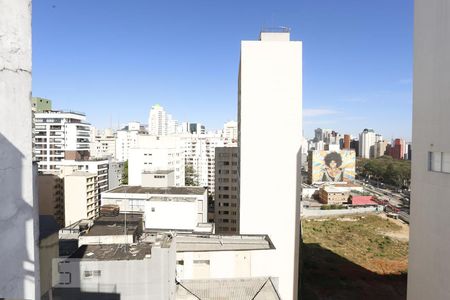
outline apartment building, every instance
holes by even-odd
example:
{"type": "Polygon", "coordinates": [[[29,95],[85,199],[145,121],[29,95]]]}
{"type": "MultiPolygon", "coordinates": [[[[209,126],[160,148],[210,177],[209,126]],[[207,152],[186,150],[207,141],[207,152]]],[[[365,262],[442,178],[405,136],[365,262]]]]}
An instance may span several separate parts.
{"type": "Polygon", "coordinates": [[[208,187],[210,193],[215,194],[215,147],[223,147],[225,143],[222,137],[217,134],[204,134],[198,135],[192,134],[194,135],[185,135],[180,138],[184,141],[185,156],[186,158],[186,166],[191,166],[198,177],[199,186],[208,187]]]}
{"type": "Polygon", "coordinates": [[[175,177],[175,186],[185,186],[185,152],[181,141],[175,137],[161,137],[145,135],[140,135],[135,148],[130,149],[128,169],[128,177],[130,185],[142,185],[142,175],[144,172],[160,170],[173,170],[175,177]]]}
{"type": "Polygon", "coordinates": [[[98,132],[93,128],[92,144],[91,145],[90,156],[94,158],[115,158],[116,154],[116,141],[117,139],[115,134],[110,130],[106,130],[103,132],[98,132]]]}
{"type": "Polygon", "coordinates": [[[116,132],[116,152],[115,156],[116,160],[124,162],[129,159],[129,150],[137,145],[138,135],[144,133],[145,133],[145,129],[140,123],[136,122],[131,122],[122,129],[116,132]]]}
{"type": "Polygon", "coordinates": [[[374,148],[374,156],[375,158],[380,157],[385,155],[387,150],[388,144],[386,141],[382,140],[376,142],[374,148]]]}
{"type": "Polygon", "coordinates": [[[239,160],[238,157],[239,151],[238,147],[217,147],[215,150],[215,188],[214,211],[214,221],[216,229],[216,233],[221,234],[239,234],[239,209],[240,205],[239,200],[239,188],[238,165],[239,160]]]}
{"type": "Polygon", "coordinates": [[[360,133],[359,138],[359,153],[360,157],[369,159],[374,157],[374,149],[376,141],[376,135],[373,129],[364,129],[362,133],[360,133]]]}
{"type": "Polygon", "coordinates": [[[223,133],[224,142],[227,144],[236,144],[237,146],[238,130],[238,125],[236,121],[230,121],[224,124],[223,133]]]}
{"type": "Polygon", "coordinates": [[[38,165],[38,172],[45,172],[59,170],[59,162],[66,160],[77,160],[89,157],[90,143],[90,135],[91,125],[87,123],[85,114],[76,112],[66,111],[47,111],[45,112],[36,112],[34,116],[34,152],[38,165]]]}
{"type": "Polygon", "coordinates": [[[99,209],[100,205],[99,194],[97,188],[97,174],[85,172],[77,171],[64,177],[64,200],[65,222],[65,226],[67,226],[82,219],[93,219],[99,216],[99,209]]]}
{"type": "Polygon", "coordinates": [[[238,101],[239,150],[240,234],[268,234],[275,247],[275,251],[268,253],[262,252],[252,256],[252,275],[257,276],[270,276],[278,278],[277,290],[282,299],[298,299],[300,227],[300,204],[301,188],[300,184],[302,120],[302,41],[290,41],[290,32],[281,28],[280,32],[261,32],[259,41],[242,41],[239,70],[238,101]],[[261,144],[268,136],[272,137],[270,143],[261,144]]]}
{"type": "Polygon", "coordinates": [[[450,250],[450,220],[449,216],[450,206],[449,198],[450,192],[450,135],[449,126],[450,104],[449,98],[450,92],[449,80],[450,76],[450,6],[448,0],[415,0],[414,5],[414,63],[413,98],[413,135],[414,153],[412,163],[411,207],[409,253],[408,288],[407,295],[409,300],[435,299],[439,300],[450,299],[450,261],[448,257],[450,250]]]}
{"type": "Polygon", "coordinates": [[[64,216],[64,177],[60,174],[39,174],[36,179],[37,179],[37,185],[39,204],[39,215],[50,215],[54,217],[59,226],[65,226],[64,216]]]}

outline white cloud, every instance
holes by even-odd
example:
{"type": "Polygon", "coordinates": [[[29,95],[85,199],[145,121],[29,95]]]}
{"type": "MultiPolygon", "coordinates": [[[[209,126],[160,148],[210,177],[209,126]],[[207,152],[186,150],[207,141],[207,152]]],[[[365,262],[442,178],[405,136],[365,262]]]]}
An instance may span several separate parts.
{"type": "Polygon", "coordinates": [[[316,117],[320,116],[333,115],[338,113],[339,112],[334,110],[328,109],[304,109],[303,112],[303,117],[316,117]]]}

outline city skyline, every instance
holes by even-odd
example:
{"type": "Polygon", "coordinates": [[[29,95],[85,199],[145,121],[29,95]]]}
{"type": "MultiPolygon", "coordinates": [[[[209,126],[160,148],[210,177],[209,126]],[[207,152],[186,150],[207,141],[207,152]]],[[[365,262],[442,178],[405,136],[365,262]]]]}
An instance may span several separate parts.
{"type": "Polygon", "coordinates": [[[300,3],[286,2],[282,5],[259,1],[257,6],[247,2],[236,8],[234,3],[220,3],[205,5],[201,2],[189,3],[175,2],[151,5],[142,1],[126,7],[115,1],[93,3],[88,1],[62,2],[43,1],[34,4],[33,33],[33,95],[53,99],[56,108],[69,108],[85,111],[94,126],[104,128],[134,120],[144,123],[153,104],[159,103],[178,119],[204,123],[208,129],[218,129],[227,121],[236,119],[237,88],[236,65],[240,40],[252,40],[261,28],[282,25],[290,27],[293,40],[304,40],[304,134],[309,137],[315,128],[338,128],[344,133],[357,134],[364,128],[375,128],[386,137],[401,137],[411,140],[412,4],[408,2],[379,1],[375,4],[361,3],[335,3],[329,0],[316,4],[310,0],[300,3]],[[194,11],[188,16],[182,13],[187,9],[194,11]],[[317,21],[324,26],[317,27],[317,21]]]}

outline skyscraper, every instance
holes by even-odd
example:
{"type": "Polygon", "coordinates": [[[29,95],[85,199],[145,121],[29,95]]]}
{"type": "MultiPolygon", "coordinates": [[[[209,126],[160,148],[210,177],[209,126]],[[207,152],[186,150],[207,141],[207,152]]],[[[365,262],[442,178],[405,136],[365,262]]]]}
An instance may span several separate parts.
{"type": "Polygon", "coordinates": [[[344,136],[343,149],[348,149],[348,150],[350,149],[350,145],[351,139],[350,135],[346,134],[344,136]]]}
{"type": "Polygon", "coordinates": [[[362,133],[360,133],[359,138],[359,153],[360,157],[365,158],[370,158],[374,157],[374,148],[376,140],[376,136],[374,131],[372,130],[374,129],[364,129],[362,133]]]}
{"type": "Polygon", "coordinates": [[[174,119],[173,119],[171,115],[166,112],[163,107],[156,103],[151,109],[149,113],[148,130],[150,135],[161,136],[175,134],[177,130],[178,122],[174,119]]]}
{"type": "Polygon", "coordinates": [[[238,102],[238,116],[240,156],[239,170],[240,180],[240,234],[268,233],[277,251],[269,253],[256,253],[252,258],[252,276],[270,276],[278,278],[278,290],[282,299],[297,299],[298,291],[298,277],[300,234],[299,208],[300,202],[300,173],[302,122],[302,41],[290,41],[290,32],[261,32],[259,41],[241,41],[241,58],[239,71],[238,102]],[[271,143],[260,143],[271,135],[271,143]]]}
{"type": "Polygon", "coordinates": [[[414,153],[412,163],[412,179],[411,216],[408,285],[407,295],[409,300],[435,299],[450,299],[450,261],[448,257],[450,250],[450,220],[449,216],[450,206],[449,196],[450,192],[450,133],[449,128],[450,102],[448,97],[450,93],[450,87],[448,83],[450,78],[450,6],[448,0],[415,0],[414,15],[414,63],[413,108],[413,137],[414,153]]]}

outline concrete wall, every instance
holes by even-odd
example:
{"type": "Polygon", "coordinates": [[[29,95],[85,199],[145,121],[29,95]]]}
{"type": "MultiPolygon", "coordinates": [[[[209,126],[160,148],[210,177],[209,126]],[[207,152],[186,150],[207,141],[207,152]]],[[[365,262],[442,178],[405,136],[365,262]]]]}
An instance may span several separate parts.
{"type": "Polygon", "coordinates": [[[91,236],[83,235],[79,236],[78,242],[78,246],[85,245],[111,244],[124,244],[126,243],[130,244],[134,243],[134,237],[131,233],[126,235],[105,235],[91,236]]]}
{"type": "Polygon", "coordinates": [[[180,252],[176,254],[177,262],[177,278],[181,280],[220,278],[238,278],[251,277],[251,261],[252,251],[208,251],[206,252],[180,252]]]}
{"type": "Polygon", "coordinates": [[[41,295],[45,295],[51,289],[52,285],[52,260],[59,257],[59,240],[57,232],[53,234],[40,241],[39,249],[40,253],[39,252],[40,268],[40,283],[41,295]]]}
{"type": "Polygon", "coordinates": [[[450,252],[450,203],[449,199],[450,191],[450,174],[428,171],[428,151],[450,153],[450,134],[449,127],[450,105],[450,5],[448,0],[415,0],[414,67],[413,108],[413,137],[414,153],[412,161],[411,214],[409,264],[408,279],[408,299],[412,300],[427,299],[450,299],[450,260],[448,256],[450,252]]]}
{"type": "Polygon", "coordinates": [[[284,36],[283,37],[260,41],[242,41],[241,46],[241,58],[239,80],[239,99],[238,103],[239,119],[240,173],[240,234],[268,234],[277,250],[269,253],[262,251],[252,256],[252,273],[256,276],[271,276],[280,278],[279,292],[282,299],[297,299],[300,232],[300,173],[302,122],[302,43],[298,41],[289,41],[289,33],[271,33],[284,36]],[[260,143],[271,136],[270,143],[260,143]]]}
{"type": "Polygon", "coordinates": [[[329,210],[311,209],[307,209],[303,208],[301,216],[305,218],[336,216],[344,215],[357,214],[361,214],[375,212],[382,212],[384,207],[380,206],[374,206],[372,207],[363,207],[359,208],[343,209],[329,210]]]}
{"type": "Polygon", "coordinates": [[[151,257],[141,260],[99,260],[81,259],[55,259],[53,265],[53,286],[61,288],[80,288],[85,292],[114,293],[120,294],[120,299],[141,300],[147,299],[164,300],[168,300],[175,299],[175,246],[172,242],[171,248],[165,248],[153,247],[151,257]],[[98,269],[101,273],[100,276],[85,277],[84,271],[93,271],[98,269]],[[62,282],[69,284],[60,284],[62,282]]]}
{"type": "Polygon", "coordinates": [[[31,0],[0,0],[0,108],[0,173],[0,189],[1,193],[0,228],[0,297],[22,299],[36,299],[40,297],[39,286],[38,227],[37,206],[33,193],[35,184],[33,180],[32,155],[31,76],[31,0]]]}
{"type": "Polygon", "coordinates": [[[142,173],[142,186],[145,187],[171,187],[175,186],[174,173],[175,172],[171,172],[167,174],[157,173],[142,173]]]}
{"type": "Polygon", "coordinates": [[[198,220],[198,212],[197,201],[188,202],[174,201],[146,201],[145,206],[145,228],[162,229],[194,230],[197,226],[198,220]]]}

